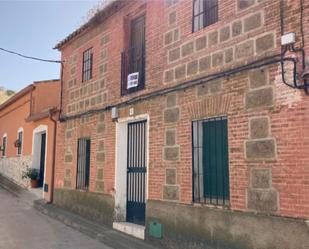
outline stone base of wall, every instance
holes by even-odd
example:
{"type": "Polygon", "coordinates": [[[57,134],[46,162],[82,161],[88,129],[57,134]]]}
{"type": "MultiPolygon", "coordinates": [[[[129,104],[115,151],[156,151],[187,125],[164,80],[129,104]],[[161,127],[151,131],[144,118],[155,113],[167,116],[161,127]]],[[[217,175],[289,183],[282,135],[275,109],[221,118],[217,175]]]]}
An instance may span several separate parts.
{"type": "Polygon", "coordinates": [[[287,218],[250,213],[216,209],[205,207],[196,207],[189,205],[178,204],[169,202],[155,201],[148,201],[146,213],[147,215],[147,239],[164,248],[191,249],[280,249],[305,249],[309,243],[309,223],[303,220],[287,218]],[[151,238],[148,233],[149,223],[155,220],[162,224],[163,234],[162,239],[151,238]]]}
{"type": "Polygon", "coordinates": [[[66,209],[70,211],[78,214],[84,217],[105,225],[112,226],[113,221],[114,217],[114,199],[110,196],[107,195],[81,191],[64,189],[55,189],[54,194],[54,204],[66,209]]]}
{"type": "Polygon", "coordinates": [[[32,156],[19,156],[21,157],[4,158],[0,159],[0,173],[4,176],[15,182],[17,184],[23,187],[29,187],[31,182],[27,179],[22,179],[23,172],[26,171],[27,167],[31,167],[32,165],[32,156]]]}

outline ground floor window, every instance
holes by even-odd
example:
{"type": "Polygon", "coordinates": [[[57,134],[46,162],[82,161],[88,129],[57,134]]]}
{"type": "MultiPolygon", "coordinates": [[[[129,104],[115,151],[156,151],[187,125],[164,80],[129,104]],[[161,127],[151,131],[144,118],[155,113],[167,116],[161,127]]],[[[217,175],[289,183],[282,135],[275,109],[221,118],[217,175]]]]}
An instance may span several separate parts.
{"type": "Polygon", "coordinates": [[[79,140],[78,138],[77,158],[77,167],[76,184],[76,188],[82,190],[88,190],[89,186],[90,166],[90,139],[88,138],[80,138],[79,140]]]}
{"type": "Polygon", "coordinates": [[[2,139],[2,149],[1,147],[2,151],[2,157],[5,157],[6,155],[7,140],[7,136],[5,134],[2,139]]]}
{"type": "Polygon", "coordinates": [[[218,205],[229,205],[229,184],[228,161],[228,144],[227,121],[227,117],[217,117],[208,119],[193,121],[192,125],[193,149],[193,200],[194,202],[218,205]]]}
{"type": "Polygon", "coordinates": [[[23,137],[23,131],[21,128],[18,132],[17,143],[17,155],[21,155],[22,153],[23,137]]]}

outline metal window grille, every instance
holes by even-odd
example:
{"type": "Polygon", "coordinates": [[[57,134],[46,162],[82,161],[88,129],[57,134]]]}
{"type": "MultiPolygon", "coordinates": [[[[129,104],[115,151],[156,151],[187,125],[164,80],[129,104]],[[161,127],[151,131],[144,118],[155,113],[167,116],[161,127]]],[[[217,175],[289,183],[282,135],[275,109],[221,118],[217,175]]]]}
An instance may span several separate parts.
{"type": "Polygon", "coordinates": [[[83,53],[83,68],[82,81],[84,82],[90,80],[92,77],[92,67],[93,57],[92,48],[91,48],[87,50],[83,53]]]}
{"type": "Polygon", "coordinates": [[[17,154],[20,155],[21,155],[22,151],[23,137],[23,133],[24,132],[20,131],[18,133],[18,138],[19,144],[17,148],[17,154]]]}
{"type": "Polygon", "coordinates": [[[89,186],[90,166],[90,139],[88,138],[79,138],[78,141],[77,162],[77,166],[76,185],[76,189],[84,190],[88,190],[89,186]]]}
{"type": "Polygon", "coordinates": [[[132,20],[130,24],[130,34],[131,40],[129,49],[125,50],[121,53],[121,95],[123,95],[140,90],[144,88],[145,78],[145,16],[143,15],[132,20]],[[127,86],[127,76],[135,72],[139,72],[139,82],[138,86],[128,89],[127,86]]]}
{"type": "Polygon", "coordinates": [[[3,137],[2,146],[2,155],[3,157],[6,156],[6,151],[7,141],[7,137],[3,137]]]}
{"type": "Polygon", "coordinates": [[[127,221],[139,224],[145,224],[145,213],[146,191],[146,146],[147,141],[146,134],[146,120],[128,124],[128,136],[127,159],[127,221]]]}
{"type": "Polygon", "coordinates": [[[217,22],[218,20],[218,0],[193,0],[193,14],[192,27],[192,31],[195,32],[201,29],[217,22]]]}
{"type": "Polygon", "coordinates": [[[193,146],[192,150],[193,156],[193,200],[194,202],[218,205],[229,205],[229,184],[228,161],[228,146],[227,123],[227,117],[219,117],[203,120],[193,121],[192,126],[192,132],[193,146]]]}

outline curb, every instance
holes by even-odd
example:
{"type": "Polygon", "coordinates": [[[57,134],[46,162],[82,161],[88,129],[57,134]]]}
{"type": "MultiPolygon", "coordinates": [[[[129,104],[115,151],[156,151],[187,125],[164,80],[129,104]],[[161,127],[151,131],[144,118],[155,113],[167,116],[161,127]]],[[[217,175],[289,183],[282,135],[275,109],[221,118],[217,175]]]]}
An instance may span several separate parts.
{"type": "Polygon", "coordinates": [[[99,241],[112,248],[117,249],[160,249],[157,247],[155,247],[145,242],[132,237],[92,221],[86,219],[78,215],[72,213],[56,206],[52,204],[47,204],[42,200],[35,200],[33,203],[34,208],[43,214],[49,217],[59,221],[68,226],[90,237],[99,241]]]}

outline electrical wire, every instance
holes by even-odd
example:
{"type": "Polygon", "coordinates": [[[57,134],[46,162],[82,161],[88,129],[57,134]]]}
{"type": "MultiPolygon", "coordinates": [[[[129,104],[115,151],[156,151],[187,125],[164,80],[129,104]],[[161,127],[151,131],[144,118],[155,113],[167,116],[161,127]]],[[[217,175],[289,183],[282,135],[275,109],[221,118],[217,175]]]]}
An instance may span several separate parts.
{"type": "Polygon", "coordinates": [[[5,49],[0,47],[0,50],[5,52],[8,53],[19,56],[23,58],[39,61],[43,62],[56,63],[62,63],[62,61],[56,60],[43,59],[41,58],[29,56],[21,54],[17,52],[5,49]]]}
{"type": "MultiPolygon", "coordinates": [[[[295,48],[293,43],[289,45],[283,46],[281,46],[281,59],[280,63],[281,67],[281,74],[283,83],[288,86],[292,88],[299,89],[304,89],[305,93],[307,94],[309,93],[308,88],[308,84],[306,79],[305,78],[302,85],[297,78],[297,59],[289,57],[290,58],[285,58],[285,56],[288,51],[296,54],[297,53],[301,53],[301,63],[303,71],[305,68],[305,57],[304,42],[303,21],[303,0],[300,0],[300,26],[301,40],[301,44],[299,48],[295,48]],[[285,68],[285,61],[288,61],[293,63],[293,82],[289,84],[286,80],[285,73],[286,73],[285,68]]],[[[280,27],[281,35],[284,35],[284,14],[285,16],[284,9],[284,0],[280,0],[280,27]]]]}
{"type": "MultiPolygon", "coordinates": [[[[105,112],[110,110],[114,107],[119,108],[128,105],[134,104],[141,101],[145,101],[156,97],[166,95],[173,92],[183,90],[215,80],[224,77],[228,77],[235,74],[248,70],[253,69],[260,68],[264,66],[273,64],[281,62],[281,54],[277,54],[269,57],[257,60],[245,65],[232,69],[222,72],[211,74],[205,77],[206,76],[191,81],[187,81],[175,86],[170,87],[158,90],[157,91],[140,96],[135,97],[129,100],[112,105],[101,108],[96,109],[92,109],[84,112],[69,116],[64,115],[59,118],[60,122],[64,122],[70,120],[76,119],[85,116],[97,113],[105,112]]],[[[284,60],[290,61],[292,58],[284,58],[284,60]]]]}
{"type": "Polygon", "coordinates": [[[301,43],[301,48],[304,48],[305,43],[304,38],[303,22],[303,18],[304,4],[303,0],[300,0],[300,27],[301,39],[302,45],[301,43]]]}

